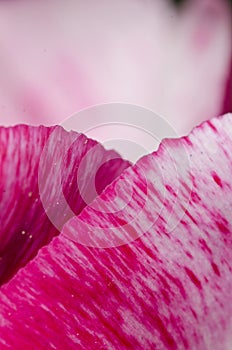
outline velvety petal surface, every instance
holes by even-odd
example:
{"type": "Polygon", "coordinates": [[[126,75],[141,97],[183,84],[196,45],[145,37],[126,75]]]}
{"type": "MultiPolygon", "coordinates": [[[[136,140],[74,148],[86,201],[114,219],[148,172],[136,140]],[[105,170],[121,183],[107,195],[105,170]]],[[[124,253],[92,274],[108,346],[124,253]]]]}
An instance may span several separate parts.
{"type": "Polygon", "coordinates": [[[232,153],[232,114],[202,124],[187,137],[176,140],[168,140],[161,144],[158,152],[144,157],[134,166],[126,170],[89,206],[85,208],[79,216],[70,220],[64,227],[63,232],[48,245],[40,250],[36,258],[19,271],[15,277],[1,289],[0,320],[1,335],[0,339],[1,349],[86,349],[90,350],[131,349],[164,350],[169,349],[230,350],[232,345],[232,276],[232,223],[231,219],[232,201],[231,191],[232,153]]]}
{"type": "Polygon", "coordinates": [[[107,151],[95,141],[88,139],[83,135],[72,132],[68,133],[60,127],[31,127],[22,125],[10,128],[0,128],[0,237],[0,284],[9,279],[19,267],[26,264],[37,252],[41,246],[48,243],[52,237],[58,234],[66,221],[75,214],[79,214],[84,207],[130,164],[122,159],[115,151],[107,151]]]}

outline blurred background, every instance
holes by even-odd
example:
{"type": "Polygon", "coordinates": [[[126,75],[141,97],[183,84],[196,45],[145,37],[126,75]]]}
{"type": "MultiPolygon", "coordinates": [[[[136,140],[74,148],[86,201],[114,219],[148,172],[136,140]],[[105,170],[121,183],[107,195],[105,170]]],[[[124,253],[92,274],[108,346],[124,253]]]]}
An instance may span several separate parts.
{"type": "Polygon", "coordinates": [[[164,0],[42,0],[1,0],[0,8],[0,125],[11,125],[19,123],[49,125],[62,123],[70,116],[87,107],[102,103],[121,102],[142,106],[165,118],[175,129],[181,135],[190,131],[192,127],[204,120],[231,110],[232,38],[231,2],[227,0],[189,0],[184,1],[164,0]]]}

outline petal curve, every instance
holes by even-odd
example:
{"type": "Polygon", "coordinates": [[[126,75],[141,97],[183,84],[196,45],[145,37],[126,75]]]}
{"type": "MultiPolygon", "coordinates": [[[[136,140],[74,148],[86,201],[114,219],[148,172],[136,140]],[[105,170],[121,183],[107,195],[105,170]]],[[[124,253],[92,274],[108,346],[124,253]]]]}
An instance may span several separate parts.
{"type": "Polygon", "coordinates": [[[0,220],[1,224],[0,235],[0,285],[9,279],[20,267],[25,265],[30,259],[34,257],[40,247],[49,242],[59,231],[67,220],[70,211],[65,203],[61,203],[61,196],[63,192],[68,204],[75,214],[79,214],[86,204],[79,192],[77,180],[77,171],[84,157],[85,159],[85,167],[80,175],[83,189],[88,192],[90,202],[96,195],[92,184],[96,176],[96,184],[99,193],[130,164],[122,159],[115,151],[107,151],[95,141],[88,139],[84,136],[73,132],[69,133],[60,127],[33,127],[22,125],[10,128],[0,128],[0,220]],[[41,196],[38,179],[40,164],[44,148],[46,148],[46,153],[43,159],[42,177],[43,181],[41,191],[47,191],[45,203],[41,203],[41,196]],[[43,209],[45,204],[50,206],[55,213],[59,226],[57,230],[47,216],[48,208],[43,209]],[[99,166],[101,166],[100,173],[92,172],[99,166]],[[62,183],[58,182],[58,176],[61,171],[62,183]],[[67,155],[62,151],[68,146],[67,155]],[[87,155],[92,148],[91,159],[87,155]]]}

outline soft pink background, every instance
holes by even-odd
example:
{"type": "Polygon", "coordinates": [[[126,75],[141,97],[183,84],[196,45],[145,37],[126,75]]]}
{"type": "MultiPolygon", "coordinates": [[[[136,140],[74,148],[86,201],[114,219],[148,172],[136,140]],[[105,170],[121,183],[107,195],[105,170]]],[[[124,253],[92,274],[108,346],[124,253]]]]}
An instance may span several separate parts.
{"type": "Polygon", "coordinates": [[[165,117],[176,129],[181,134],[188,132],[195,125],[222,112],[225,92],[225,84],[228,79],[232,47],[231,12],[227,1],[219,0],[193,0],[179,13],[167,0],[116,0],[46,0],[34,1],[0,1],[0,124],[9,125],[18,123],[43,124],[58,124],[81,109],[95,104],[113,102],[124,102],[141,105],[165,117]]]}

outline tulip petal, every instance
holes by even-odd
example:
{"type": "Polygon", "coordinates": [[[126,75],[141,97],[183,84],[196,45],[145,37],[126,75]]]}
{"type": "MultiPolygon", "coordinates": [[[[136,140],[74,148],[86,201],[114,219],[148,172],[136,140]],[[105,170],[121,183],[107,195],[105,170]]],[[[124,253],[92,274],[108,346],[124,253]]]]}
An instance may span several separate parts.
{"type": "Polygon", "coordinates": [[[0,235],[0,285],[11,277],[18,268],[26,264],[30,259],[34,257],[40,247],[49,242],[62,228],[64,224],[70,217],[80,213],[86,204],[94,198],[97,194],[128,166],[128,162],[122,160],[115,151],[106,151],[96,142],[74,132],[68,133],[60,127],[54,127],[50,128],[42,127],[17,126],[12,128],[0,128],[0,220],[1,224],[0,235]],[[59,172],[62,172],[62,182],[59,181],[59,172]],[[82,197],[86,191],[88,198],[82,197]],[[77,181],[77,172],[81,181],[77,181]],[[95,187],[94,180],[96,184],[96,192],[95,187]]]}
{"type": "Polygon", "coordinates": [[[80,215],[70,220],[64,227],[62,234],[54,238],[50,244],[40,250],[36,258],[19,271],[15,277],[1,289],[0,296],[2,302],[0,306],[1,349],[107,349],[169,349],[230,350],[232,342],[232,277],[232,232],[231,211],[232,207],[231,184],[232,160],[232,114],[202,124],[187,137],[163,142],[158,151],[141,159],[136,165],[127,169],[89,206],[84,209],[80,215]],[[127,188],[130,193],[127,197],[127,188]]]}

